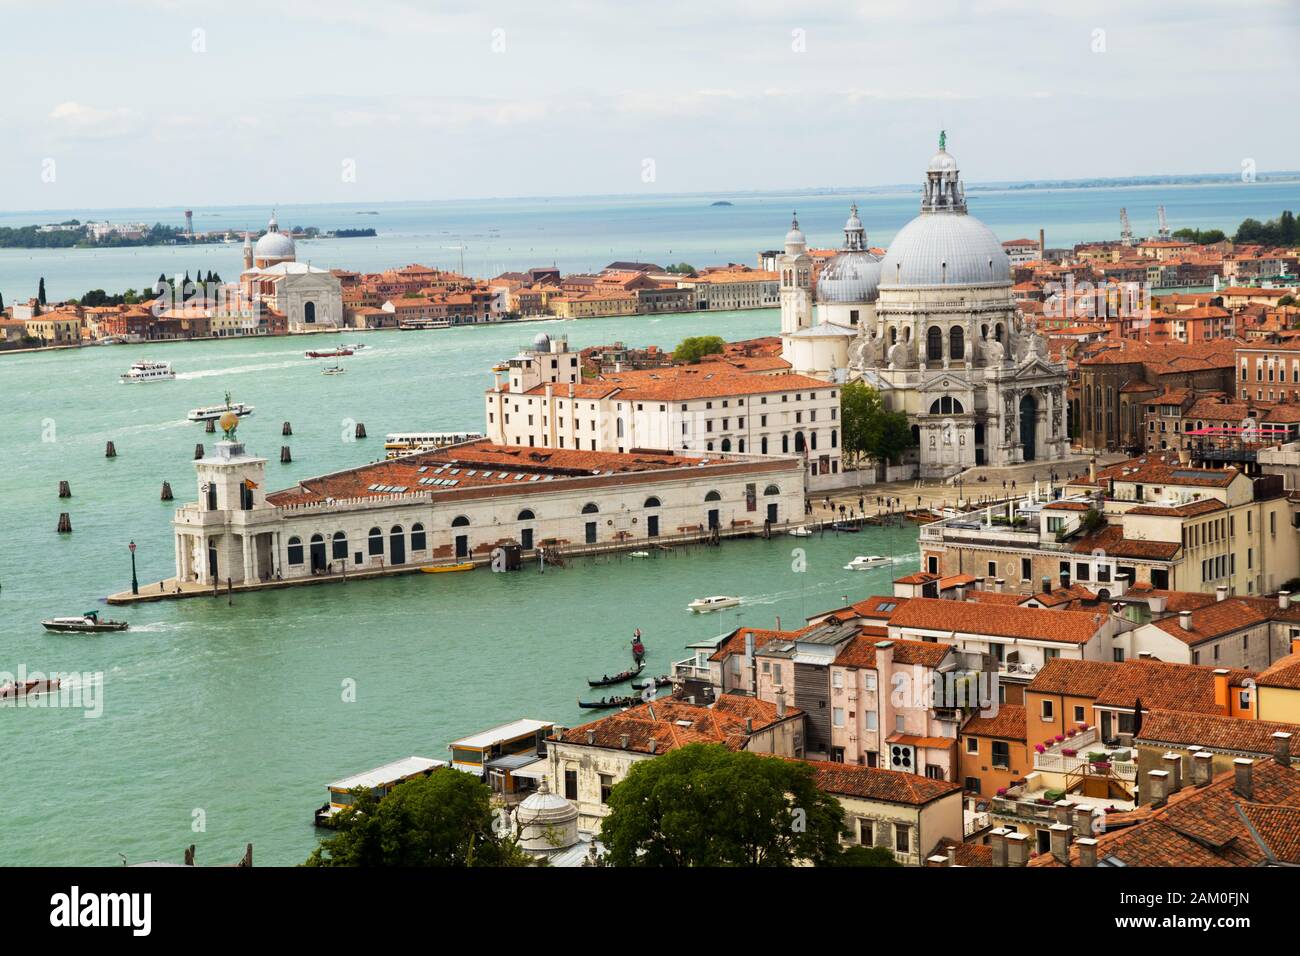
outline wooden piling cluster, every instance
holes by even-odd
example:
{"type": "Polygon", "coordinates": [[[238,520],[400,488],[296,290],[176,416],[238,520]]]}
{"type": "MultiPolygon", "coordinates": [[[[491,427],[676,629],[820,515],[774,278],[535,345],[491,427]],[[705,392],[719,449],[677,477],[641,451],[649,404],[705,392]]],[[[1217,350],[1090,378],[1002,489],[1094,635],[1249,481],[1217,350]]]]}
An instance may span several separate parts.
{"type": "Polygon", "coordinates": [[[113,441],[108,441],[106,445],[105,454],[105,458],[115,458],[117,453],[116,452],[115,446],[113,441]]]}
{"type": "Polygon", "coordinates": [[[215,433],[216,427],[216,421],[210,418],[205,421],[205,432],[211,434],[215,433]]]}
{"type": "Polygon", "coordinates": [[[292,461],[290,446],[281,446],[280,459],[281,463],[291,463],[292,461]]]}
{"type": "Polygon", "coordinates": [[[160,500],[165,501],[169,501],[173,500],[173,493],[169,481],[163,481],[161,491],[160,500]]]}
{"type": "Polygon", "coordinates": [[[366,428],[364,423],[356,423],[354,435],[356,439],[364,439],[367,437],[366,428]]]}
{"type": "Polygon", "coordinates": [[[202,443],[197,443],[195,447],[194,460],[202,459],[205,455],[204,446],[202,443]]]}
{"type": "Polygon", "coordinates": [[[62,480],[59,482],[58,493],[58,497],[62,499],[71,497],[70,484],[67,480],[62,480]]]}
{"type": "Polygon", "coordinates": [[[57,533],[62,534],[72,533],[72,527],[69,513],[64,512],[60,514],[57,526],[57,533]]]}
{"type": "Polygon", "coordinates": [[[282,436],[292,436],[293,432],[291,424],[289,421],[285,421],[282,426],[282,436]]]}

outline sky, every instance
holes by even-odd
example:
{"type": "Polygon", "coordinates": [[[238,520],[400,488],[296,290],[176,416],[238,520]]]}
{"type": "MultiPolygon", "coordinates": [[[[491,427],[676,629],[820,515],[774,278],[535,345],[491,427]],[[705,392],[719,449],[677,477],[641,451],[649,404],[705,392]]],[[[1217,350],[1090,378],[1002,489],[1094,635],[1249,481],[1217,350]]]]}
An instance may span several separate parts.
{"type": "Polygon", "coordinates": [[[1285,0],[1066,3],[1053,0],[868,0],[859,3],[758,0],[566,0],[454,3],[395,0],[284,0],[258,5],[210,0],[0,0],[0,25],[6,38],[0,118],[0,207],[16,210],[453,199],[484,197],[704,192],[885,185],[917,182],[942,128],[968,182],[987,182],[1240,171],[1244,162],[1261,171],[1300,169],[1300,126],[1286,113],[1300,77],[1300,2],[1285,0]]]}

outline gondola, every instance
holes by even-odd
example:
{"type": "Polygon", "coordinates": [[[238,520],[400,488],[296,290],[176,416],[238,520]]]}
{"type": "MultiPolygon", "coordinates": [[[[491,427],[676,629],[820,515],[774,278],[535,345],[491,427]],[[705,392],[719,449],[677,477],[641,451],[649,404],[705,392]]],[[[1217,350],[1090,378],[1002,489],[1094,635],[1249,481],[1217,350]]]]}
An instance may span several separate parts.
{"type": "Polygon", "coordinates": [[[612,676],[606,675],[599,679],[593,680],[588,678],[587,683],[592,687],[597,687],[608,686],[625,682],[637,676],[644,668],[644,664],[638,664],[635,668],[624,671],[612,676]]]}
{"type": "Polygon", "coordinates": [[[641,702],[641,698],[637,695],[629,695],[620,697],[604,698],[598,701],[586,701],[578,700],[578,707],[585,709],[594,709],[598,710],[631,707],[641,702]]]}
{"type": "Polygon", "coordinates": [[[833,523],[832,527],[834,530],[842,532],[856,532],[860,531],[860,528],[856,522],[844,521],[833,523]]]}
{"type": "MultiPolygon", "coordinates": [[[[667,675],[661,675],[652,679],[653,683],[656,688],[661,688],[671,686],[672,682],[671,678],[667,675]]],[[[633,682],[631,686],[637,690],[644,690],[650,686],[651,681],[648,679],[640,683],[633,682]]]]}

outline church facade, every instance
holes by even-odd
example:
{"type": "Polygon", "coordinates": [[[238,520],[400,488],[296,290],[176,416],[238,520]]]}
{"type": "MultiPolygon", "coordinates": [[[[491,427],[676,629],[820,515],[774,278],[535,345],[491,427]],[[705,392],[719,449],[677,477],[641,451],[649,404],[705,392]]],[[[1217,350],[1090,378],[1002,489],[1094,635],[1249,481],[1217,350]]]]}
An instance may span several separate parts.
{"type": "Polygon", "coordinates": [[[290,234],[280,231],[273,213],[267,231],[254,245],[246,234],[243,250],[243,270],[240,277],[241,296],[245,301],[252,302],[284,316],[287,330],[292,333],[339,330],[344,324],[341,282],[332,272],[296,261],[296,246],[290,234]]]}
{"type": "Polygon", "coordinates": [[[796,221],[786,237],[785,252],[778,260],[781,284],[783,354],[798,372],[837,382],[862,380],[880,392],[888,409],[906,412],[916,441],[915,456],[921,478],[946,478],[972,467],[1056,461],[1069,455],[1065,366],[1049,361],[1045,340],[1024,322],[1013,302],[1010,264],[999,240],[981,221],[969,215],[957,166],[942,140],[927,170],[920,214],[899,231],[882,259],[869,251],[855,207],[846,225],[844,246],[814,283],[805,239],[796,221]]]}

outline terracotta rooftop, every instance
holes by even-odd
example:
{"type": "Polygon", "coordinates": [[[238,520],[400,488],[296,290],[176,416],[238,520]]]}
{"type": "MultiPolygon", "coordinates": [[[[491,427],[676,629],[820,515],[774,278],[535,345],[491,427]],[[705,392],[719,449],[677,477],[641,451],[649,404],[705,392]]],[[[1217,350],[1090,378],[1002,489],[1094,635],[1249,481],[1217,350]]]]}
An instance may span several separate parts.
{"type": "Polygon", "coordinates": [[[1193,645],[1234,633],[1245,628],[1251,628],[1282,616],[1297,617],[1289,612],[1280,612],[1276,601],[1262,598],[1235,597],[1230,596],[1221,601],[1213,601],[1199,608],[1190,610],[1190,629],[1184,629],[1181,624],[1181,615],[1172,615],[1155,622],[1154,626],[1189,645],[1193,645]]]}
{"type": "Polygon", "coordinates": [[[776,717],[776,705],[751,697],[724,695],[710,707],[697,706],[668,697],[640,704],[627,710],[565,731],[560,739],[563,743],[611,749],[623,749],[646,754],[650,753],[650,741],[654,739],[656,755],[692,743],[717,743],[734,750],[743,749],[748,739],[745,729],[745,719],[752,720],[755,731],[802,714],[797,708],[787,707],[785,719],[776,717]],[[627,748],[623,746],[623,736],[628,737],[627,748]]]}
{"type": "Polygon", "coordinates": [[[1025,690],[1029,692],[1075,696],[1087,698],[1096,698],[1109,682],[1120,665],[1114,662],[1091,660],[1077,660],[1056,658],[1047,660],[1025,690]]]}
{"type": "MultiPolygon", "coordinates": [[[[1152,708],[1215,714],[1222,712],[1215,695],[1215,667],[1138,659],[1130,659],[1118,664],[1112,678],[1094,700],[1099,705],[1130,709],[1140,700],[1144,712],[1152,708]]],[[[1228,670],[1229,687],[1241,686],[1243,681],[1253,676],[1247,670],[1228,670]]]]}
{"type": "Polygon", "coordinates": [[[1262,757],[1272,757],[1275,745],[1272,735],[1279,732],[1292,734],[1289,753],[1300,758],[1300,725],[1295,724],[1210,714],[1199,714],[1153,708],[1144,718],[1141,730],[1136,736],[1135,742],[1164,746],[1186,747],[1196,745],[1215,750],[1262,757]]]}
{"type": "Polygon", "coordinates": [[[926,598],[915,598],[899,609],[890,620],[890,627],[943,631],[1078,644],[1087,643],[1105,623],[1104,615],[1075,611],[1054,611],[1042,609],[981,604],[926,598]]]}
{"type": "Polygon", "coordinates": [[[1300,654],[1293,653],[1279,660],[1255,676],[1257,686],[1282,689],[1300,690],[1300,654]]]}
{"type": "MultiPolygon", "coordinates": [[[[952,650],[952,646],[942,643],[897,639],[892,641],[894,664],[936,668],[952,650]]],[[[843,646],[834,661],[835,666],[852,668],[875,669],[877,665],[877,651],[876,644],[881,638],[867,633],[860,633],[843,646]]]]}
{"type": "Polygon", "coordinates": [[[937,799],[962,792],[962,784],[932,779],[917,774],[861,765],[822,761],[801,761],[812,767],[815,782],[819,789],[831,794],[884,802],[917,806],[925,805],[937,799]]]}
{"type": "Polygon", "coordinates": [[[1124,538],[1123,527],[1116,525],[1109,525],[1095,533],[1076,540],[1074,547],[1075,553],[1091,553],[1098,549],[1113,557],[1155,560],[1169,560],[1176,556],[1181,548],[1180,542],[1167,542],[1124,538]]]}
{"type": "Polygon", "coordinates": [[[960,729],[960,735],[978,736],[1023,741],[1027,739],[1026,715],[1025,706],[1005,703],[998,705],[997,713],[987,717],[976,714],[960,729]]]}

